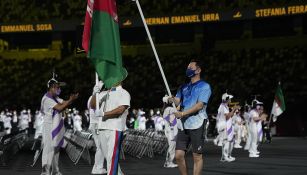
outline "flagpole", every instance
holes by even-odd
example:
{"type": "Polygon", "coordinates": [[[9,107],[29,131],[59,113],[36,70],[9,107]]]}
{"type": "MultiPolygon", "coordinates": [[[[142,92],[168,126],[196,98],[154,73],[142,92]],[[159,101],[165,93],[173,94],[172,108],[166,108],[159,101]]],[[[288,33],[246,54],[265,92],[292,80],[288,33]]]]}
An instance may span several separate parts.
{"type": "MultiPolygon", "coordinates": [[[[169,96],[172,96],[169,86],[167,81],[162,67],[154,44],[148,27],[143,13],[139,2],[138,0],[133,0],[131,1],[135,1],[140,14],[147,34],[153,51],[158,65],[164,82],[165,86],[166,86],[167,92],[169,96]]],[[[173,102],[173,107],[175,107],[175,105],[173,102]]]]}
{"type": "MultiPolygon", "coordinates": [[[[100,93],[96,93],[96,110],[99,110],[99,103],[98,94],[100,93]]],[[[95,73],[95,81],[97,86],[99,81],[98,79],[98,75],[96,71],[95,73]]]]}
{"type": "MultiPolygon", "coordinates": [[[[168,96],[172,96],[168,83],[166,78],[162,67],[154,44],[148,27],[143,13],[141,7],[141,6],[138,0],[133,0],[131,1],[135,1],[141,17],[148,37],[153,51],[158,65],[160,71],[166,88],[167,90],[168,96]]],[[[177,125],[178,129],[183,130],[183,125],[180,119],[178,120],[177,121],[177,125]]],[[[173,101],[172,105],[176,110],[176,106],[174,102],[173,101]]]]}

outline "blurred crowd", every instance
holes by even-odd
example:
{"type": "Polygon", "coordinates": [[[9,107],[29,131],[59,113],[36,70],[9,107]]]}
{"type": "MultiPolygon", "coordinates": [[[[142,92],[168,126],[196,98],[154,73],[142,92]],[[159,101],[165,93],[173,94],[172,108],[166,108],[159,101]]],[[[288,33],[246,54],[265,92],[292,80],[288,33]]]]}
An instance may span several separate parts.
{"type": "MultiPolygon", "coordinates": [[[[1,135],[9,135],[13,133],[17,133],[25,129],[28,134],[35,134],[34,138],[36,138],[42,133],[43,115],[39,110],[36,110],[34,114],[30,109],[23,109],[22,111],[6,109],[0,112],[0,131],[1,135]]],[[[126,124],[127,128],[132,129],[144,130],[147,129],[154,129],[161,132],[164,128],[164,121],[160,109],[150,109],[147,113],[142,109],[131,109],[126,124]]],[[[90,121],[89,111],[86,109],[81,112],[75,108],[64,110],[63,114],[64,120],[64,125],[66,129],[71,129],[75,131],[87,131],[89,127],[90,121]]]]}
{"type": "MultiPolygon", "coordinates": [[[[34,22],[48,20],[84,19],[84,17],[86,6],[86,0],[68,0],[64,1],[58,0],[2,0],[0,6],[0,16],[1,22],[34,22]]],[[[283,5],[291,3],[303,2],[303,0],[292,0],[291,2],[284,0],[263,0],[261,1],[245,0],[230,1],[226,0],[205,0],[207,1],[199,0],[154,0],[156,1],[148,0],[140,0],[140,2],[146,15],[164,15],[186,13],[197,13],[207,11],[226,10],[240,8],[270,6],[283,5]]],[[[135,4],[131,1],[117,0],[119,16],[132,16],[139,15],[135,4]]]]}
{"type": "MultiPolygon", "coordinates": [[[[205,64],[203,78],[212,84],[213,94],[223,94],[228,88],[236,96],[238,101],[244,103],[243,99],[252,99],[251,94],[262,94],[262,98],[266,104],[271,104],[274,97],[274,92],[278,82],[281,81],[285,96],[289,104],[300,103],[299,99],[307,95],[305,83],[307,79],[306,68],[306,63],[307,49],[302,47],[288,47],[286,48],[256,49],[232,51],[210,51],[196,56],[188,54],[174,54],[170,56],[161,56],[161,61],[170,87],[173,94],[175,94],[179,85],[186,81],[184,74],[187,64],[192,57],[197,57],[203,60],[205,64]],[[296,85],[301,83],[301,87],[296,85]]],[[[41,97],[46,91],[46,82],[55,70],[61,79],[67,83],[67,86],[62,88],[63,96],[66,97],[73,92],[80,92],[80,98],[77,102],[75,107],[80,110],[84,110],[86,106],[85,102],[90,94],[94,83],[94,69],[91,63],[85,58],[74,58],[71,57],[60,60],[51,59],[41,60],[19,60],[0,58],[0,78],[1,82],[0,87],[1,97],[0,110],[8,107],[20,110],[20,107],[27,107],[31,109],[35,109],[39,108],[41,97]]],[[[123,57],[124,64],[128,71],[129,75],[123,85],[131,93],[132,99],[132,106],[136,108],[143,107],[148,109],[161,107],[162,103],[160,98],[166,94],[166,90],[154,58],[152,56],[140,55],[135,57],[123,57]]],[[[213,96],[207,111],[213,112],[219,103],[219,98],[213,96]]]]}

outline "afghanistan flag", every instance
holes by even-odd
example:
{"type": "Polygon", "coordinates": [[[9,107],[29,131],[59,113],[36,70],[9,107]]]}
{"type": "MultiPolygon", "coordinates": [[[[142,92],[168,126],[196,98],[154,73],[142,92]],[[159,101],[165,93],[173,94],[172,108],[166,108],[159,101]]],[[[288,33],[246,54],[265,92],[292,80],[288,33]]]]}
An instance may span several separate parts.
{"type": "Polygon", "coordinates": [[[118,19],[116,7],[116,0],[88,0],[88,2],[85,20],[83,36],[82,45],[88,55],[87,55],[94,65],[97,73],[100,78],[108,89],[116,85],[127,77],[127,73],[126,69],[122,65],[122,59],[120,43],[119,30],[118,19]]]}
{"type": "Polygon", "coordinates": [[[273,122],[275,122],[276,121],[278,116],[282,114],[285,110],[286,108],[284,98],[280,84],[281,83],[279,83],[275,93],[275,96],[273,104],[271,113],[273,116],[273,122]]]}

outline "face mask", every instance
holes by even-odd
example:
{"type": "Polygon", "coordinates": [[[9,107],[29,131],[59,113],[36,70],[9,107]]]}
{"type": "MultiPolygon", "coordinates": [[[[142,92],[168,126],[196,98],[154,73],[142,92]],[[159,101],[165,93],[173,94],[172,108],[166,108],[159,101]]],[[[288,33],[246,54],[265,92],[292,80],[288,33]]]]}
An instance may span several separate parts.
{"type": "Polygon", "coordinates": [[[59,89],[56,91],[56,95],[59,96],[61,92],[61,89],[59,89]]]}
{"type": "Polygon", "coordinates": [[[189,78],[191,78],[195,76],[196,75],[195,72],[197,70],[193,70],[188,68],[186,71],[186,76],[189,78]]]}

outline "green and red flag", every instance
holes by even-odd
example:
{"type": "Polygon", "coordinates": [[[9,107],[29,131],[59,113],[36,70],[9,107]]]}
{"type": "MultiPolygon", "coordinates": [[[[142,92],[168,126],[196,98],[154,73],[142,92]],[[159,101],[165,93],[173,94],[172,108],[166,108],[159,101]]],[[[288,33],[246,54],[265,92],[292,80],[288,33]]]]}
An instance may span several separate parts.
{"type": "Polygon", "coordinates": [[[83,36],[82,45],[86,52],[88,57],[94,65],[97,73],[100,78],[108,89],[112,87],[120,82],[126,78],[128,73],[124,67],[123,69],[121,51],[118,19],[116,5],[116,0],[88,0],[87,9],[85,19],[83,36]]]}
{"type": "Polygon", "coordinates": [[[285,102],[283,94],[280,83],[279,83],[277,88],[275,94],[274,100],[271,113],[273,116],[273,122],[275,122],[276,121],[278,116],[282,114],[285,110],[286,109],[285,102]]]}

